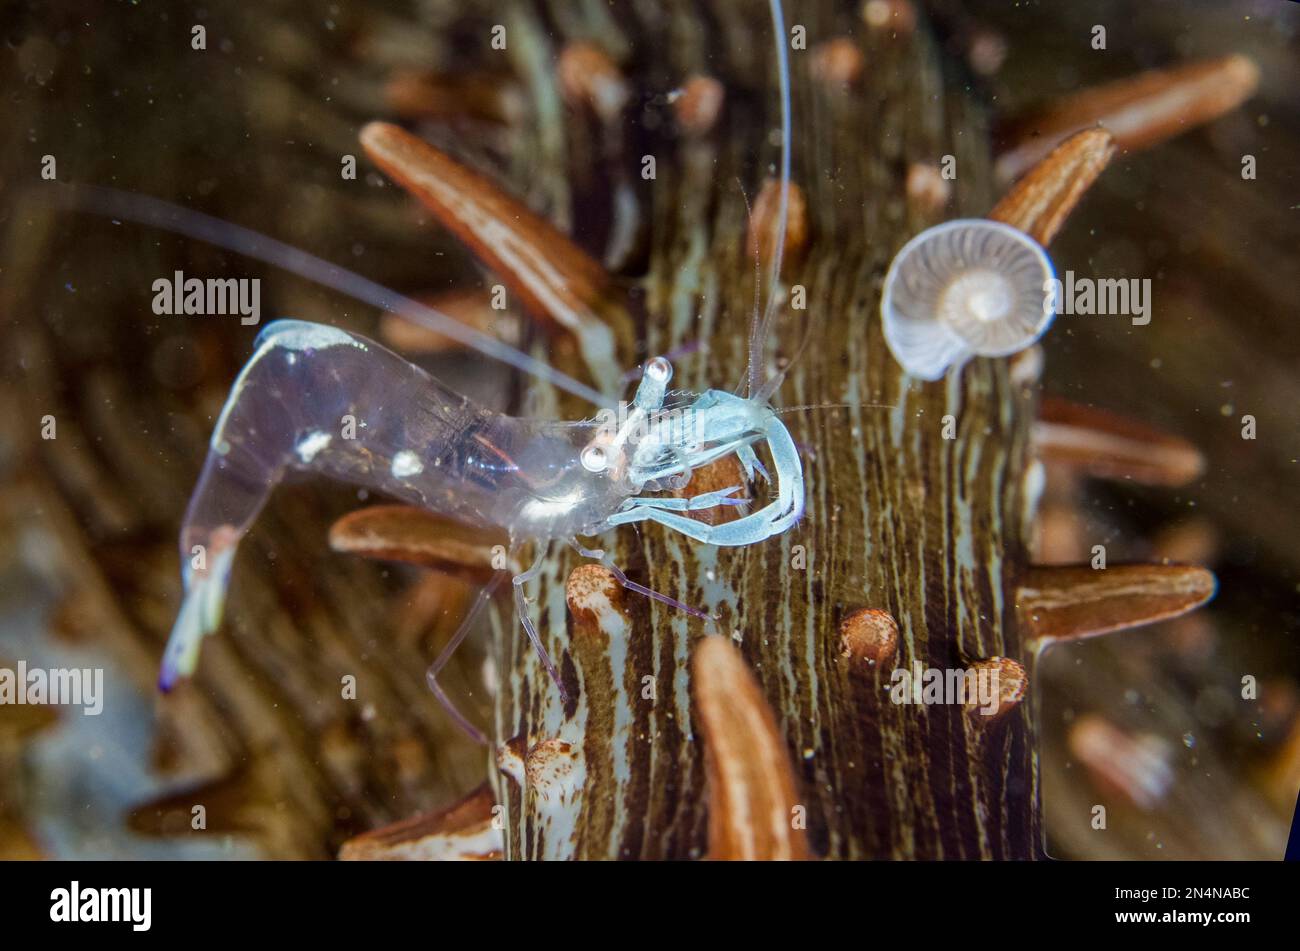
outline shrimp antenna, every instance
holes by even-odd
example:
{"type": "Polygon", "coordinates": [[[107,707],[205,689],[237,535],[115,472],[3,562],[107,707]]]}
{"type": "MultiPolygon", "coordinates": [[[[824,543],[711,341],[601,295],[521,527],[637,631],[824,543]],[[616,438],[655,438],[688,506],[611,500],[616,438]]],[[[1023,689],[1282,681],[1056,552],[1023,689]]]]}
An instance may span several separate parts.
{"type": "Polygon", "coordinates": [[[781,105],[781,128],[780,189],[778,208],[776,240],[772,262],[768,297],[761,321],[755,312],[749,343],[748,391],[751,396],[759,389],[764,346],[774,313],[787,233],[791,156],[791,110],[790,70],[786,41],[782,0],[769,0],[778,62],[778,77],[781,105]]]}
{"type": "Polygon", "coordinates": [[[782,416],[794,412],[815,410],[832,409],[845,410],[859,408],[894,409],[898,408],[897,404],[891,404],[860,402],[832,402],[828,403],[809,404],[785,407],[774,408],[775,415],[782,416]]]}
{"type": "Polygon", "coordinates": [[[357,273],[258,232],[154,197],[93,185],[63,185],[56,199],[65,207],[152,226],[216,246],[267,263],[362,302],[399,315],[434,330],[470,348],[601,407],[612,406],[610,400],[592,388],[537,359],[456,320],[442,312],[396,292],[357,273]]]}
{"type": "MultiPolygon", "coordinates": [[[[762,271],[760,250],[756,242],[753,253],[754,265],[753,310],[751,315],[749,340],[751,341],[758,335],[760,301],[762,296],[762,271]]],[[[737,385],[735,392],[738,396],[743,389],[748,397],[754,398],[754,390],[749,370],[753,365],[752,353],[747,345],[747,359],[748,365],[746,373],[737,385]]],[[[742,181],[738,175],[735,180],[746,209],[746,221],[753,221],[753,209],[742,181]]]]}

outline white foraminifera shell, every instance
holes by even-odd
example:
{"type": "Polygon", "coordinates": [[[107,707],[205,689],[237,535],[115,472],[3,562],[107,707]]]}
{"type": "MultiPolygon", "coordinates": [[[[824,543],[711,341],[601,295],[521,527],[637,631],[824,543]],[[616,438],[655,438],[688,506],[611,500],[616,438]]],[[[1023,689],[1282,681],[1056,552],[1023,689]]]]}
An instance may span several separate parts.
{"type": "Polygon", "coordinates": [[[1051,322],[1056,306],[1054,269],[1044,249],[1028,235],[1006,224],[984,219],[961,219],[935,226],[914,237],[896,254],[885,280],[881,306],[885,339],[895,357],[908,373],[926,380],[940,379],[951,365],[959,365],[973,355],[1004,356],[1019,351],[1039,338],[1051,322]]]}

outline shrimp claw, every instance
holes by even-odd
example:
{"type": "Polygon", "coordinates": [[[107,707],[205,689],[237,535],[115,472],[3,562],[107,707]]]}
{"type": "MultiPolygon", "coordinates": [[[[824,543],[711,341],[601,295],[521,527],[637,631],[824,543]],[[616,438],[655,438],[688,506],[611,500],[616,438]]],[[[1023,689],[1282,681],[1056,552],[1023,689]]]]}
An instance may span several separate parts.
{"type": "Polygon", "coordinates": [[[639,483],[662,480],[689,467],[698,467],[734,452],[750,476],[757,470],[769,482],[773,481],[754,454],[753,443],[766,441],[774,464],[777,499],[757,511],[725,524],[709,525],[679,513],[742,501],[730,498],[735,487],[684,499],[637,495],[630,498],[605,520],[608,527],[648,520],[659,523],[706,544],[737,546],[753,544],[788,530],[802,515],[804,500],[803,470],[797,447],[777,415],[765,405],[723,391],[711,390],[698,397],[689,409],[699,441],[683,459],[676,445],[663,445],[652,436],[637,445],[632,464],[632,477],[639,483]]]}

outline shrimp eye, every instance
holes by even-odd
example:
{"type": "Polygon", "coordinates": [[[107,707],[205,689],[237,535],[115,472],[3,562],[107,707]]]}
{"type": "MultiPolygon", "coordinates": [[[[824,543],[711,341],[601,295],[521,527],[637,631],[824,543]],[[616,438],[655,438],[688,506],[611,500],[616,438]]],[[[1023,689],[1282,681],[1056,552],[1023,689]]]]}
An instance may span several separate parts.
{"type": "Polygon", "coordinates": [[[586,470],[593,473],[604,472],[608,466],[608,458],[604,449],[595,445],[588,445],[581,451],[580,458],[581,463],[586,470]]]}
{"type": "Polygon", "coordinates": [[[645,366],[644,373],[648,376],[655,380],[666,384],[671,378],[673,370],[669,361],[665,358],[661,356],[656,356],[648,360],[645,366]]]}

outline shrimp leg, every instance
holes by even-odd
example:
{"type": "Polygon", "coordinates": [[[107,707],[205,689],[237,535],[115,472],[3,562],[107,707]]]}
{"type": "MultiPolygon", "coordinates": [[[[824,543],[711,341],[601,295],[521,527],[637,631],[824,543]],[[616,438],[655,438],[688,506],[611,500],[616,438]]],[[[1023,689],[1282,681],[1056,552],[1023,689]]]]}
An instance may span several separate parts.
{"type": "Polygon", "coordinates": [[[703,620],[713,621],[718,619],[707,612],[670,597],[632,580],[624,572],[613,560],[611,555],[602,549],[589,549],[579,543],[576,538],[570,538],[567,543],[581,556],[598,561],[611,572],[622,587],[703,620]]]}
{"type": "MultiPolygon", "coordinates": [[[[456,631],[426,672],[426,683],[439,702],[458,725],[470,738],[481,745],[490,745],[487,737],[464,717],[447,696],[437,681],[437,677],[465,638],[482,609],[490,600],[505,575],[499,572],[479,594],[475,602],[456,631]]],[[[556,685],[562,703],[568,704],[568,694],[549,654],[542,643],[529,614],[522,587],[539,574],[549,546],[542,545],[532,566],[512,579],[517,609],[521,623],[548,674],[556,685]]]]}
{"type": "Polygon", "coordinates": [[[529,613],[523,586],[533,579],[540,571],[549,547],[545,544],[541,544],[535,561],[529,569],[514,577],[513,581],[516,605],[520,621],[530,641],[537,653],[544,667],[557,688],[562,704],[568,705],[569,697],[556,668],[551,658],[543,645],[529,613]]]}
{"type": "Polygon", "coordinates": [[[466,637],[482,610],[491,599],[505,576],[503,572],[498,572],[479,593],[469,611],[462,620],[456,631],[426,671],[426,683],[446,712],[469,737],[480,745],[490,745],[486,735],[472,724],[459,710],[445,693],[437,681],[437,677],[466,637]]]}

